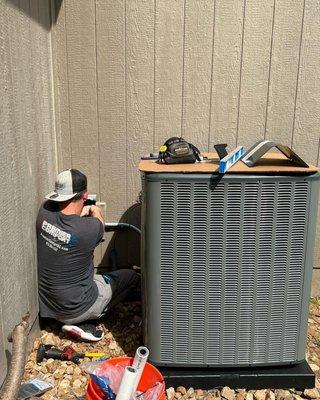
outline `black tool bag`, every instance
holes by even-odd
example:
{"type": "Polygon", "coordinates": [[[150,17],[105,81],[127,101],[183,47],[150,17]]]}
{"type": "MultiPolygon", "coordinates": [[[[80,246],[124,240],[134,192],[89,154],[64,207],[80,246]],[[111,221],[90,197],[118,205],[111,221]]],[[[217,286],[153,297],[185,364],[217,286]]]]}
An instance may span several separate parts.
{"type": "Polygon", "coordinates": [[[173,164],[182,163],[194,163],[196,160],[201,161],[201,157],[200,152],[193,144],[189,143],[182,138],[176,137],[172,137],[166,141],[160,148],[158,159],[159,163],[173,164]]]}

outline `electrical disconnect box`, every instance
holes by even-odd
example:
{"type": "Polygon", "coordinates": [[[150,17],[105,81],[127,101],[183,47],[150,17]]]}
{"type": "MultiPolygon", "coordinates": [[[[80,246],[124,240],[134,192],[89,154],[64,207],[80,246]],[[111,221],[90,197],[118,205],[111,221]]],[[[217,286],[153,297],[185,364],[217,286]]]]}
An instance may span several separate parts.
{"type": "Polygon", "coordinates": [[[310,295],[319,183],[319,174],[305,175],[263,175],[227,174],[223,175],[170,173],[145,173],[143,177],[142,242],[142,256],[144,320],[144,341],[150,352],[150,361],[158,365],[196,367],[257,366],[293,364],[304,360],[307,330],[308,306],[310,295]]]}

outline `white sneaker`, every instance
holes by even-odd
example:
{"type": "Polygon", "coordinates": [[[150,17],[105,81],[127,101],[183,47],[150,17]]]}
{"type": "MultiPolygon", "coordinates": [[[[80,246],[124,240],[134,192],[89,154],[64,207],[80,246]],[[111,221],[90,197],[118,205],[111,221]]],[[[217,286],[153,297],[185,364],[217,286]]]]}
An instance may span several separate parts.
{"type": "Polygon", "coordinates": [[[66,333],[70,336],[76,339],[81,339],[87,341],[91,341],[95,342],[100,340],[103,338],[104,334],[102,330],[97,329],[95,325],[87,323],[82,323],[84,324],[70,325],[63,325],[62,327],[62,331],[66,333]]]}

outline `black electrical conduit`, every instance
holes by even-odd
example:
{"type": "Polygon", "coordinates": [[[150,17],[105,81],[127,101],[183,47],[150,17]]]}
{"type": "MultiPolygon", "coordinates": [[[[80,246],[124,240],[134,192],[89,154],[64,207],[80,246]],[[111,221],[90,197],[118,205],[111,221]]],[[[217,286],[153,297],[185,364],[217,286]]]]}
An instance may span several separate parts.
{"type": "Polygon", "coordinates": [[[109,223],[105,223],[105,230],[106,232],[110,232],[124,230],[130,229],[141,235],[141,230],[135,226],[131,224],[127,223],[119,222],[111,222],[109,223]]]}
{"type": "MultiPolygon", "coordinates": [[[[134,231],[138,234],[141,235],[141,230],[132,224],[119,222],[112,222],[108,223],[105,223],[105,231],[107,232],[122,231],[130,229],[134,231]]],[[[117,253],[115,248],[113,248],[110,253],[109,255],[109,259],[111,267],[112,267],[112,271],[114,271],[118,269],[117,262],[117,253]]]]}

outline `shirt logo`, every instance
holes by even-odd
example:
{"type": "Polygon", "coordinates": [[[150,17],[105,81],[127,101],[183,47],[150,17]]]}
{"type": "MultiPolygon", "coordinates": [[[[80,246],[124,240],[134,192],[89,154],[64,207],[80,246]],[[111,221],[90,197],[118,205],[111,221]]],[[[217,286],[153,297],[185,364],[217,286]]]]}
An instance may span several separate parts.
{"type": "Polygon", "coordinates": [[[64,243],[69,244],[71,238],[71,234],[68,233],[63,231],[57,227],[44,220],[41,227],[43,231],[47,233],[52,237],[55,239],[57,238],[60,241],[64,243]]]}

